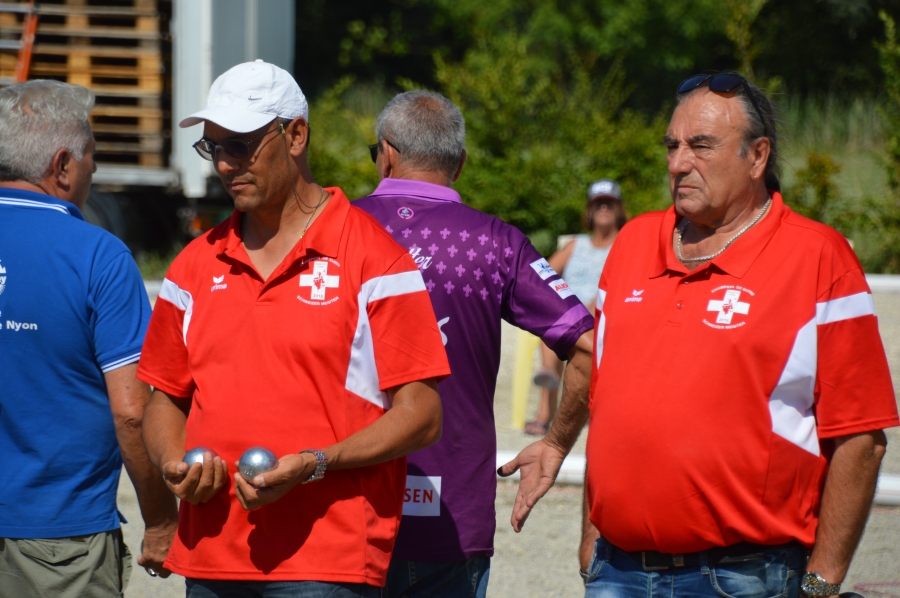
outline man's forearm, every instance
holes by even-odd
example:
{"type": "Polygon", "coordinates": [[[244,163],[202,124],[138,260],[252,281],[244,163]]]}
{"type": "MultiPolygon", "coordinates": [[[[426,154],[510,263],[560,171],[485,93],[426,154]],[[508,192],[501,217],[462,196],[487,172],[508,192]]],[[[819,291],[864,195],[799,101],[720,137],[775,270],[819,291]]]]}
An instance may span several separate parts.
{"type": "Polygon", "coordinates": [[[563,454],[567,454],[576,441],[589,416],[589,393],[590,387],[593,334],[585,333],[570,353],[570,359],[564,375],[564,384],[561,402],[545,441],[560,450],[563,454]]]}
{"type": "Polygon", "coordinates": [[[143,444],[141,429],[121,426],[116,431],[124,465],[135,489],[142,517],[147,528],[175,523],[177,519],[177,504],[174,496],[169,491],[157,469],[152,465],[143,444]]]}
{"type": "Polygon", "coordinates": [[[398,458],[431,445],[440,439],[442,428],[442,410],[435,380],[408,383],[392,394],[392,407],[378,420],[344,440],[324,449],[327,458],[329,471],[367,466],[398,458]]]}
{"type": "Polygon", "coordinates": [[[835,439],[835,451],[830,463],[823,493],[815,545],[806,569],[819,573],[830,583],[840,583],[844,580],[854,553],[864,529],[876,488],[878,471],[885,451],[886,439],[883,432],[879,430],[835,439]]]}
{"type": "Polygon", "coordinates": [[[149,387],[135,378],[136,363],[107,373],[106,379],[116,435],[125,468],[134,486],[142,516],[146,526],[151,527],[174,525],[177,518],[177,507],[175,499],[168,490],[163,480],[151,463],[142,439],[143,417],[149,396],[149,387]]]}
{"type": "Polygon", "coordinates": [[[172,397],[156,389],[153,394],[144,414],[144,422],[143,441],[150,459],[154,466],[161,471],[164,463],[174,460],[180,460],[185,447],[186,404],[190,400],[172,397]]]}

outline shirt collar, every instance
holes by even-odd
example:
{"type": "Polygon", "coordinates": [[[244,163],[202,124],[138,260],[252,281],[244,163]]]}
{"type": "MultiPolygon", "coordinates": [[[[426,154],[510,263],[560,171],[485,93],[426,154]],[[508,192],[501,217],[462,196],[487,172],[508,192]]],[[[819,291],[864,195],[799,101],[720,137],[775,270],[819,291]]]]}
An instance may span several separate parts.
{"type": "Polygon", "coordinates": [[[395,196],[412,197],[429,201],[444,201],[461,203],[461,196],[450,187],[417,180],[390,178],[386,178],[381,181],[375,191],[371,192],[371,196],[395,196]]]}
{"type": "Polygon", "coordinates": [[[690,271],[678,261],[673,248],[673,232],[676,226],[677,216],[673,206],[667,210],[662,220],[659,235],[659,247],[651,278],[662,276],[668,270],[685,274],[693,274],[713,265],[728,274],[741,279],[746,273],[777,230],[787,210],[780,193],[771,191],[772,202],[764,218],[731,244],[723,253],[709,262],[705,267],[695,271],[690,271]]]}
{"type": "Polygon", "coordinates": [[[73,203],[45,194],[26,190],[4,187],[0,187],[0,201],[7,200],[4,203],[11,205],[19,205],[25,207],[47,208],[66,213],[80,220],[85,220],[79,209],[73,203]]]}
{"type": "MultiPolygon", "coordinates": [[[[285,263],[291,263],[299,256],[305,254],[307,250],[311,250],[321,255],[329,257],[336,257],[338,252],[346,218],[350,208],[350,203],[343,191],[337,186],[323,189],[332,195],[330,200],[304,236],[298,243],[286,259],[285,263]]],[[[241,212],[235,209],[230,218],[227,232],[218,243],[218,253],[225,253],[243,262],[250,263],[242,244],[241,225],[241,212]]]]}

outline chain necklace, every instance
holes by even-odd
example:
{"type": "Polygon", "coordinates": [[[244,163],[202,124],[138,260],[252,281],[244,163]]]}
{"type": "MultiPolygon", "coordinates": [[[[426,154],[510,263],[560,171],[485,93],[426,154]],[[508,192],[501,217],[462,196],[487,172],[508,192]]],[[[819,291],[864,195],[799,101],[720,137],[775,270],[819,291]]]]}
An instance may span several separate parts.
{"type": "MultiPolygon", "coordinates": [[[[291,183],[292,190],[298,204],[298,209],[305,214],[304,207],[311,208],[302,201],[297,190],[290,164],[289,153],[283,121],[280,125],[280,129],[284,144],[286,164],[291,183]]],[[[321,193],[319,201],[312,208],[308,219],[300,236],[300,240],[304,237],[317,210],[322,204],[328,196],[323,187],[320,186],[321,193]]]]}
{"type": "Polygon", "coordinates": [[[679,261],[683,264],[707,261],[711,260],[723,253],[732,243],[756,224],[767,211],[772,201],[771,197],[769,197],[760,212],[755,216],[753,220],[736,233],[724,246],[714,253],[706,256],[691,258],[684,258],[682,255],[682,239],[685,232],[691,221],[686,220],[684,225],[680,228],[676,243],[676,254],[679,261]]]}
{"type": "Polygon", "coordinates": [[[328,196],[327,192],[320,185],[321,193],[319,202],[313,206],[312,210],[308,219],[300,236],[300,240],[305,235],[315,214],[317,210],[324,202],[328,196]]]}

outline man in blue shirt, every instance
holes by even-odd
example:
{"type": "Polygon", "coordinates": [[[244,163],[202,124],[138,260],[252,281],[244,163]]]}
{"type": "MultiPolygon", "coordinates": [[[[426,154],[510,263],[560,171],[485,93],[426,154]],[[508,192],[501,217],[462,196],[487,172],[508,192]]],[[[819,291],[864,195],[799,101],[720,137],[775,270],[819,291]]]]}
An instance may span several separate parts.
{"type": "Polygon", "coordinates": [[[134,377],[150,312],[141,277],[127,248],[108,232],[84,222],[80,209],[86,201],[94,169],[94,142],[87,118],[95,100],[89,90],[52,81],[32,81],[0,90],[0,412],[0,453],[4,461],[4,484],[0,499],[0,587],[4,596],[120,596],[129,578],[131,556],[123,542],[116,505],[116,491],[123,461],[136,490],[146,528],[138,561],[152,575],[168,575],[162,566],[177,526],[176,502],[149,461],[141,439],[141,420],[150,389],[134,377]]]}

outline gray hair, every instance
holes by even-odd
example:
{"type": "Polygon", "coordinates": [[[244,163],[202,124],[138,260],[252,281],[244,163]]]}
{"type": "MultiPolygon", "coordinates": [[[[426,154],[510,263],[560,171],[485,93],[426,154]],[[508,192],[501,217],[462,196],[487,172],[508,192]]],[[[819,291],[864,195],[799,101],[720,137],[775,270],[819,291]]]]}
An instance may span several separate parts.
{"type": "Polygon", "coordinates": [[[0,89],[0,180],[7,181],[21,180],[37,184],[47,173],[54,155],[61,148],[67,149],[77,161],[82,160],[92,135],[88,118],[94,103],[94,95],[86,88],[50,80],[33,80],[0,89]]]}
{"type": "Polygon", "coordinates": [[[465,124],[462,114],[455,104],[440,94],[422,90],[400,93],[390,101],[378,117],[376,127],[376,135],[379,142],[386,138],[399,152],[402,161],[409,165],[452,177],[457,169],[465,148],[465,124]]]}
{"type": "MultiPolygon", "coordinates": [[[[735,96],[738,100],[742,108],[748,123],[743,135],[740,157],[746,157],[751,143],[761,138],[768,138],[770,142],[770,153],[765,167],[764,176],[766,187],[771,190],[780,191],[781,187],[779,179],[780,172],[778,148],[778,138],[777,129],[779,122],[777,110],[774,103],[762,90],[749,81],[745,81],[745,85],[740,85],[734,89],[735,96]],[[759,109],[759,113],[754,106],[754,100],[759,109]],[[748,90],[752,98],[747,95],[748,90]]],[[[676,95],[677,104],[681,104],[685,99],[700,90],[708,88],[709,79],[705,83],[692,90],[685,93],[676,95]]]]}

